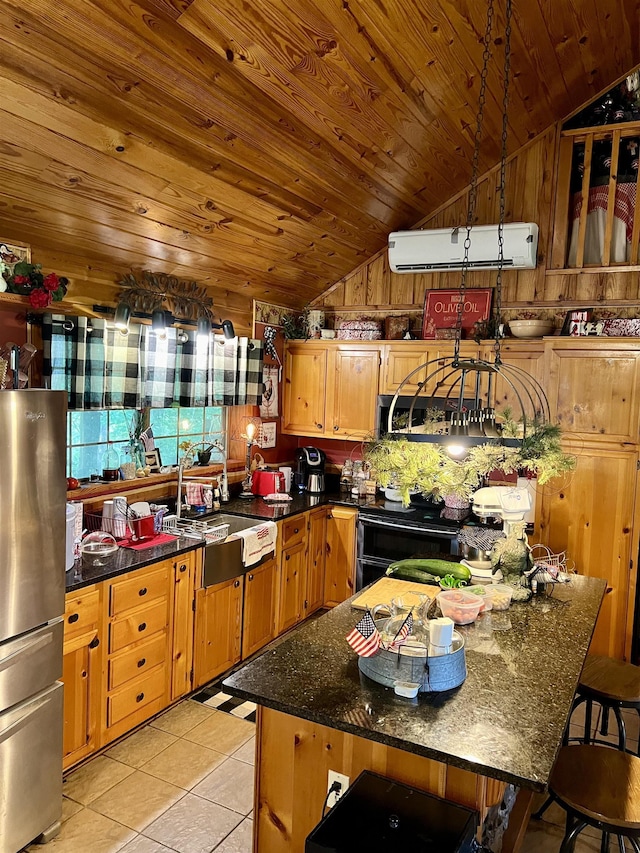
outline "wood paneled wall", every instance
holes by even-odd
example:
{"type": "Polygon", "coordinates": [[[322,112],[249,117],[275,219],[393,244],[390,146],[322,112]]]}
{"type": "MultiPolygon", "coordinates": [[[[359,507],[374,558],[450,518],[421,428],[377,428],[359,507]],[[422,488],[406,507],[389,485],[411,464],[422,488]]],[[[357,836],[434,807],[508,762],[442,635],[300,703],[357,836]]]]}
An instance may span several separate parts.
{"type": "MultiPolygon", "coordinates": [[[[506,318],[530,307],[545,314],[563,315],[573,305],[590,305],[626,307],[640,298],[640,271],[576,273],[548,269],[555,200],[555,165],[559,124],[539,136],[508,159],[506,179],[506,221],[532,221],[539,225],[538,265],[536,270],[504,271],[502,300],[506,318]]],[[[426,290],[459,287],[460,273],[394,274],[389,271],[386,247],[330,288],[312,304],[337,315],[422,311],[426,290]]],[[[499,174],[496,167],[484,175],[479,182],[476,220],[478,224],[489,224],[499,221],[499,174]]],[[[468,199],[468,189],[453,198],[432,215],[422,221],[418,227],[431,228],[451,227],[465,224],[468,199]]],[[[487,287],[495,285],[496,271],[469,271],[467,278],[468,287],[487,287]]],[[[565,211],[557,211],[557,216],[566,216],[565,211]]]]}

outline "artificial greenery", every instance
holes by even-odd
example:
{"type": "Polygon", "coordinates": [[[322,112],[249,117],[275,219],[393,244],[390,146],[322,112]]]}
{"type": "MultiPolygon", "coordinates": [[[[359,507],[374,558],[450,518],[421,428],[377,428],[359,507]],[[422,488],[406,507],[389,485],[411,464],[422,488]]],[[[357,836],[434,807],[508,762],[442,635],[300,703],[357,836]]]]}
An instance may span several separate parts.
{"type": "Polygon", "coordinates": [[[308,310],[300,314],[288,313],[283,313],[281,320],[284,338],[287,339],[306,339],[310,338],[308,320],[308,310]]]}
{"type": "Polygon", "coordinates": [[[520,447],[507,447],[490,440],[483,444],[474,446],[461,458],[452,458],[442,444],[427,442],[416,442],[388,437],[370,443],[365,450],[365,458],[378,482],[384,486],[391,484],[399,491],[405,504],[409,504],[410,492],[417,490],[441,498],[453,496],[468,500],[492,471],[498,470],[506,474],[521,472],[535,475],[541,485],[575,467],[575,458],[561,451],[560,428],[551,424],[528,425],[526,437],[520,447]]]}

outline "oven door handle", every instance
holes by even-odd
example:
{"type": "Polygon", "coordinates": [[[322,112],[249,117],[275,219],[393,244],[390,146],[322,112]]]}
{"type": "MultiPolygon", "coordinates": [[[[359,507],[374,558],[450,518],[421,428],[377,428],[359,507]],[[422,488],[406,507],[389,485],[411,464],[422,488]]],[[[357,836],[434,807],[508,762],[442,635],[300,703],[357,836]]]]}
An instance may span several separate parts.
{"type": "Polygon", "coordinates": [[[426,534],[432,534],[441,536],[447,538],[456,537],[459,531],[450,529],[438,528],[432,528],[420,525],[406,525],[394,523],[390,523],[384,520],[360,517],[359,523],[364,526],[370,525],[371,526],[384,528],[388,530],[408,531],[426,534]]]}

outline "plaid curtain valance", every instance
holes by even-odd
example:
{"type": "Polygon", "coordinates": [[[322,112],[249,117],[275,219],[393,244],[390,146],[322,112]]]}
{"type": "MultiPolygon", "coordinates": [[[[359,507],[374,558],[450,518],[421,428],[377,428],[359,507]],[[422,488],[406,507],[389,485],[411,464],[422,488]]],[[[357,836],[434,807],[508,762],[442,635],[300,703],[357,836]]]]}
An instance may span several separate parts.
{"type": "Polygon", "coordinates": [[[164,339],[154,334],[148,326],[132,324],[126,337],[117,330],[108,328],[105,320],[47,314],[43,316],[44,378],[50,388],[68,391],[70,410],[158,407],[165,408],[177,403],[183,406],[258,405],[262,394],[263,343],[243,337],[228,341],[219,335],[203,341],[190,331],[184,343],[178,342],[175,329],[169,328],[164,339]]]}

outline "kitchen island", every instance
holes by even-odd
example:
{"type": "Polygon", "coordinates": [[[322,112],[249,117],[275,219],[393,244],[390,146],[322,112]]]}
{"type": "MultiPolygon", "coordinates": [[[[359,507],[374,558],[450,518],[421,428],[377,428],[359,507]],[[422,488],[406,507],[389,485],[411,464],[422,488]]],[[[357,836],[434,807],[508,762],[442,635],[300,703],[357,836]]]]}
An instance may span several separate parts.
{"type": "Polygon", "coordinates": [[[361,615],[346,602],[300,628],[223,682],[226,692],[259,704],[257,739],[255,849],[260,853],[298,853],[304,849],[304,839],[321,817],[329,769],[345,774],[352,780],[365,768],[478,809],[482,815],[501,799],[505,782],[533,792],[545,790],[561,742],[604,592],[604,581],[576,576],[569,585],[559,586],[525,604],[513,604],[508,611],[482,615],[474,625],[459,629],[465,640],[468,674],[463,686],[451,693],[406,700],[359,674],[356,657],[344,639],[361,615]]]}

